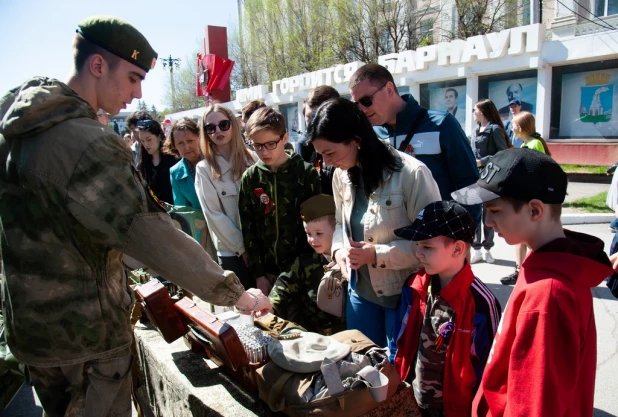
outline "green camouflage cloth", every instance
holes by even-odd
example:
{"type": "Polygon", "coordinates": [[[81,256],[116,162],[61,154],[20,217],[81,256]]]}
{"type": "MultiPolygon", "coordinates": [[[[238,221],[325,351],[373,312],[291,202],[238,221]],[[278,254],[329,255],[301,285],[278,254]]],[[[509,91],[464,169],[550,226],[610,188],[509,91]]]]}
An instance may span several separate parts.
{"type": "Polygon", "coordinates": [[[417,402],[421,408],[438,411],[443,409],[443,381],[447,347],[450,337],[450,332],[444,332],[448,322],[454,321],[454,311],[439,294],[440,288],[440,281],[434,275],[428,292],[426,308],[421,329],[417,355],[414,380],[412,384],[417,402]],[[440,330],[449,337],[439,339],[440,330]]]}
{"type": "Polygon", "coordinates": [[[169,215],[148,196],[140,176],[136,174],[129,149],[114,132],[97,121],[95,111],[68,86],[54,79],[34,78],[0,98],[0,241],[5,279],[2,286],[3,309],[8,345],[19,360],[32,366],[62,366],[84,362],[125,349],[131,344],[130,312],[133,298],[120,260],[125,253],[203,299],[221,305],[231,305],[241,296],[243,288],[234,274],[223,272],[194,240],[174,227],[169,215]]]}
{"type": "Polygon", "coordinates": [[[306,236],[300,214],[300,205],[309,198],[321,192],[320,180],[317,171],[297,154],[291,153],[290,158],[276,172],[272,171],[261,161],[247,169],[242,178],[239,195],[239,208],[241,228],[251,276],[255,279],[268,273],[276,276],[285,271],[299,254],[313,252],[306,240],[306,236]],[[260,199],[260,190],[264,193],[260,199]]]}
{"type": "Polygon", "coordinates": [[[310,254],[301,254],[294,262],[288,271],[281,273],[277,279],[269,296],[270,301],[277,316],[296,323],[304,327],[311,332],[323,333],[324,329],[334,329],[332,333],[345,329],[345,320],[338,318],[319,309],[317,305],[317,292],[319,284],[325,272],[323,268],[328,262],[323,255],[314,252],[310,254]]]}

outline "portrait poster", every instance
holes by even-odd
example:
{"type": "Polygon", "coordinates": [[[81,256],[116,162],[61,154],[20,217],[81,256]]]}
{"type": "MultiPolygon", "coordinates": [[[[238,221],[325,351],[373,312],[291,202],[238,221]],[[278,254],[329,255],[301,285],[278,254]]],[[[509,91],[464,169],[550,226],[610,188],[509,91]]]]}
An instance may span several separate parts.
{"type": "Polygon", "coordinates": [[[514,99],[519,99],[521,103],[521,111],[531,112],[534,116],[536,113],[537,87],[537,77],[511,79],[496,81],[490,81],[488,84],[488,98],[493,101],[504,123],[511,118],[509,102],[514,99]]]}
{"type": "Polygon", "coordinates": [[[435,110],[447,111],[452,114],[459,123],[463,129],[465,129],[466,107],[466,87],[465,80],[459,80],[455,81],[451,81],[430,83],[421,85],[421,106],[435,110]]]}
{"type": "Polygon", "coordinates": [[[560,120],[559,136],[564,137],[598,138],[605,137],[618,137],[618,116],[613,114],[614,107],[618,107],[618,99],[615,86],[618,82],[618,69],[604,69],[597,71],[591,71],[563,74],[561,90],[562,94],[560,120]]]}
{"type": "Polygon", "coordinates": [[[299,114],[297,102],[292,104],[281,106],[280,109],[286,120],[286,125],[289,136],[288,141],[292,143],[297,142],[302,139],[300,132],[299,134],[300,129],[299,122],[299,114]]]}

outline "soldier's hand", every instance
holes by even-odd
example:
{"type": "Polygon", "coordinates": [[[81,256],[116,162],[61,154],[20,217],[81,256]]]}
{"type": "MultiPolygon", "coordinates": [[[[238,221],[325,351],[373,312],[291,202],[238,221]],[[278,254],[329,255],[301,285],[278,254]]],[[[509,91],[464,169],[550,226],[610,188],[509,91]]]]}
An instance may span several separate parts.
{"type": "Polygon", "coordinates": [[[259,290],[261,290],[262,293],[267,296],[269,295],[272,288],[272,286],[268,280],[265,276],[262,276],[256,279],[256,285],[259,290]]]}

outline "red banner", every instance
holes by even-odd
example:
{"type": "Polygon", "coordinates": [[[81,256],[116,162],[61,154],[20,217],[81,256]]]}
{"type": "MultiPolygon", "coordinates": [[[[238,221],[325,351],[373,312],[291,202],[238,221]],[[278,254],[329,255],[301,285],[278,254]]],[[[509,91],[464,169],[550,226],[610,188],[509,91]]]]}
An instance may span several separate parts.
{"type": "Polygon", "coordinates": [[[231,60],[221,58],[213,54],[207,54],[203,56],[197,53],[196,96],[205,96],[216,89],[223,89],[228,82],[235,62],[231,60]]]}

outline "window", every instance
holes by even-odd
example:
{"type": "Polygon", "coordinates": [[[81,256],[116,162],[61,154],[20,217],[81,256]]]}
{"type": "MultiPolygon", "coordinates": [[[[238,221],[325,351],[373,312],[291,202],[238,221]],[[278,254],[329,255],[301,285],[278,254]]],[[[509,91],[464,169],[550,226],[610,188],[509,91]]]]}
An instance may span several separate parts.
{"type": "Polygon", "coordinates": [[[618,0],[595,0],[594,12],[596,16],[607,16],[611,15],[618,14],[618,0]]]}
{"type": "Polygon", "coordinates": [[[425,19],[420,22],[420,31],[421,43],[428,45],[433,43],[433,35],[434,23],[434,19],[425,19]]]}
{"type": "Polygon", "coordinates": [[[382,34],[381,41],[381,45],[384,51],[388,52],[392,52],[393,50],[393,44],[392,39],[388,31],[386,29],[382,34]]]}

